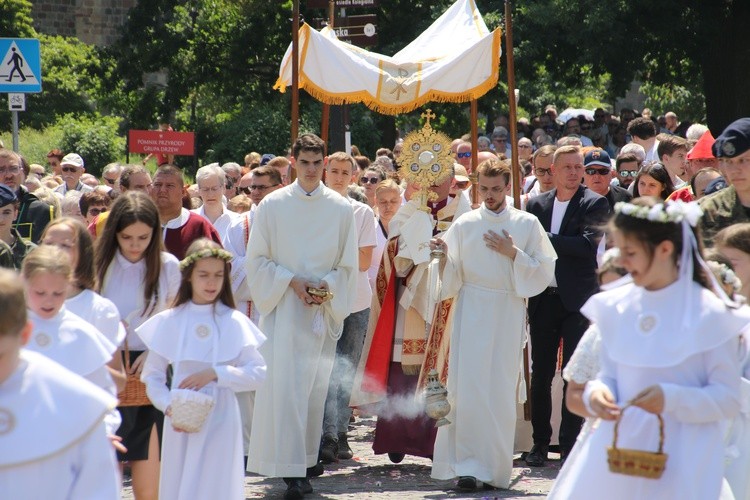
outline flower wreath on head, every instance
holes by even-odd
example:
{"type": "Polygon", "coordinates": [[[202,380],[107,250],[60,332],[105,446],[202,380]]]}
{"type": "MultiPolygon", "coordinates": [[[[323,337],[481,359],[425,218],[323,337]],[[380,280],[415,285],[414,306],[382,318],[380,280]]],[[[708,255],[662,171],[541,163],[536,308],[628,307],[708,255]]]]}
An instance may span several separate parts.
{"type": "Polygon", "coordinates": [[[742,286],[741,282],[732,269],[731,269],[724,263],[711,260],[707,260],[707,264],[713,273],[720,279],[723,284],[731,286],[735,293],[739,292],[742,286]]]}
{"type": "Polygon", "coordinates": [[[206,249],[198,250],[186,256],[180,263],[180,270],[182,271],[194,264],[198,260],[206,258],[216,258],[228,262],[234,258],[233,254],[221,248],[208,248],[206,249]]]}
{"type": "Polygon", "coordinates": [[[651,207],[637,205],[627,202],[619,202],[614,205],[615,213],[624,215],[653,222],[670,223],[680,223],[685,221],[692,227],[696,227],[698,221],[704,213],[696,202],[691,202],[687,203],[681,200],[671,201],[664,203],[659,203],[651,207]]]}

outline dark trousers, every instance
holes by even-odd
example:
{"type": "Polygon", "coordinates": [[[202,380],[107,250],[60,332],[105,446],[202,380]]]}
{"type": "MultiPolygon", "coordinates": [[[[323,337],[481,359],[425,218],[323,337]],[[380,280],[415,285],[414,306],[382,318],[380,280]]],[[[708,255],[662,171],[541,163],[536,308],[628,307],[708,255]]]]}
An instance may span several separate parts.
{"type": "MultiPolygon", "coordinates": [[[[531,399],[531,416],[534,444],[549,445],[553,433],[550,421],[552,412],[551,387],[555,373],[560,340],[563,340],[563,350],[562,367],[566,366],[579,341],[589,324],[587,319],[580,313],[566,310],[559,295],[549,289],[535,299],[536,306],[529,316],[532,368],[530,393],[531,399]]],[[[583,422],[582,418],[568,411],[565,403],[566,381],[564,388],[561,423],[559,433],[559,443],[562,450],[570,450],[574,444],[583,422]]]]}

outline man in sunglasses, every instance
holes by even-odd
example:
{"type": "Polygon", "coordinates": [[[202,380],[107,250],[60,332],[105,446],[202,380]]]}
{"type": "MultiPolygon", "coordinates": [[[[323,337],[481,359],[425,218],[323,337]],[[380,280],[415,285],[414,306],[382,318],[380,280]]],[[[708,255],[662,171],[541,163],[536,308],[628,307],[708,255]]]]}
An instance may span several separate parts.
{"type": "Polygon", "coordinates": [[[120,176],[122,170],[122,166],[117,162],[108,164],[103,170],[101,180],[103,185],[108,187],[112,189],[115,189],[120,176]]]}
{"type": "Polygon", "coordinates": [[[612,211],[616,202],[623,201],[629,201],[633,196],[626,189],[616,186],[611,185],[612,175],[611,161],[609,155],[606,151],[599,149],[595,149],[587,153],[584,157],[584,184],[592,191],[606,198],[612,211]]]}
{"type": "Polygon", "coordinates": [[[639,170],[640,162],[638,157],[634,154],[619,154],[616,159],[616,174],[619,185],[623,188],[627,189],[633,182],[639,170]]]}
{"type": "Polygon", "coordinates": [[[464,167],[468,171],[466,172],[471,172],[472,167],[471,163],[472,159],[471,160],[472,150],[471,143],[467,142],[462,142],[457,146],[456,155],[456,162],[464,167]]]}
{"type": "Polygon", "coordinates": [[[61,175],[64,182],[53,191],[63,196],[69,191],[74,190],[81,192],[88,192],[93,191],[93,188],[81,182],[80,178],[85,171],[84,162],[81,156],[75,153],[69,153],[61,160],[61,175]]]}

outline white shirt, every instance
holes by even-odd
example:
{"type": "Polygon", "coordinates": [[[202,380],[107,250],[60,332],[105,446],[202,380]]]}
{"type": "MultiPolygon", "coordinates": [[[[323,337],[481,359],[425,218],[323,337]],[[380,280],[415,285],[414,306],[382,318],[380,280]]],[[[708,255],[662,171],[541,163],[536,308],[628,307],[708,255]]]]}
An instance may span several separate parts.
{"type": "Polygon", "coordinates": [[[211,223],[220,235],[222,242],[225,240],[228,228],[233,221],[238,218],[240,214],[227,210],[225,206],[222,209],[222,214],[212,223],[205,213],[205,207],[202,206],[196,209],[190,211],[203,217],[211,223]]]}
{"type": "Polygon", "coordinates": [[[368,274],[371,288],[374,294],[376,290],[376,283],[377,275],[384,251],[387,244],[388,238],[384,231],[384,227],[378,218],[375,223],[376,227],[376,245],[373,251],[371,265],[368,274]]]}
{"type": "MultiPolygon", "coordinates": [[[[376,221],[373,210],[367,205],[358,201],[348,198],[353,208],[357,232],[358,244],[358,248],[377,247],[376,230],[376,221]]],[[[357,278],[357,293],[353,304],[352,313],[361,311],[370,307],[372,298],[372,290],[368,275],[368,270],[364,271],[358,271],[357,278]]]]}
{"type": "MultiPolygon", "coordinates": [[[[550,229],[550,233],[555,234],[559,233],[564,216],[570,201],[559,201],[555,196],[554,201],[553,210],[550,229]]],[[[557,287],[556,277],[555,278],[554,274],[550,284],[551,287],[557,287]]]]}
{"type": "MultiPolygon", "coordinates": [[[[129,350],[145,350],[145,345],[135,333],[135,328],[148,318],[143,316],[144,308],[143,287],[146,271],[145,259],[133,263],[127,260],[118,250],[107,271],[104,282],[101,286],[101,294],[113,302],[117,307],[121,317],[126,324],[128,346],[129,350]]],[[[158,284],[159,298],[157,305],[151,313],[152,315],[168,307],[177,293],[181,280],[181,275],[179,269],[179,262],[176,257],[166,252],[161,252],[162,265],[158,284]]]]}

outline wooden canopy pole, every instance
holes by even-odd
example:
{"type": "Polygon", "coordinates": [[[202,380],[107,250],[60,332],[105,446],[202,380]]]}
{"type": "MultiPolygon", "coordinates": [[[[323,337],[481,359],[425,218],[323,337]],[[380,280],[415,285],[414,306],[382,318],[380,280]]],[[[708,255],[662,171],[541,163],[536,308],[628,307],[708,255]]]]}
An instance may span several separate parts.
{"type": "Polygon", "coordinates": [[[472,171],[469,173],[472,185],[471,190],[471,195],[472,207],[476,207],[479,203],[478,192],[478,181],[477,177],[478,157],[478,106],[477,99],[472,99],[470,102],[471,137],[471,159],[472,171]]]}
{"type": "MultiPolygon", "coordinates": [[[[510,0],[505,0],[505,25],[506,47],[507,79],[509,106],[509,116],[512,171],[512,187],[514,207],[521,209],[520,194],[522,179],[520,175],[520,165],[517,150],[517,109],[514,66],[511,4],[510,0]]],[[[527,421],[531,420],[530,386],[529,348],[527,344],[523,350],[523,373],[526,389],[526,401],[524,405],[524,419],[527,421]]]]}
{"type": "MultiPolygon", "coordinates": [[[[321,138],[324,143],[328,149],[330,110],[330,105],[324,102],[322,106],[321,127],[321,138]]],[[[334,29],[335,14],[334,16],[335,4],[334,0],[329,0],[329,16],[328,25],[330,29],[334,29]]]]}
{"type": "MultiPolygon", "coordinates": [[[[292,93],[291,97],[292,101],[291,106],[291,144],[293,145],[298,137],[299,121],[299,31],[300,25],[299,0],[293,0],[292,35],[292,93]]],[[[291,168],[289,173],[290,181],[296,180],[296,170],[291,168]]]]}

